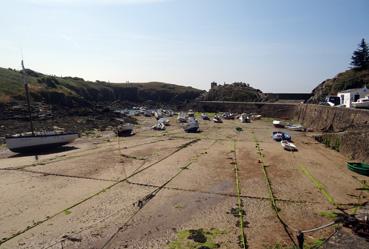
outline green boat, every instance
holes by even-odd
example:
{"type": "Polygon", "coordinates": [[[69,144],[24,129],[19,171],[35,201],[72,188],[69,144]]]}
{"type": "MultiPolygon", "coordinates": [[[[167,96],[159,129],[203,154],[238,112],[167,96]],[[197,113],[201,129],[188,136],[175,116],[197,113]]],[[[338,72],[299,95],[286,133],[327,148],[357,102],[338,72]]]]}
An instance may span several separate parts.
{"type": "Polygon", "coordinates": [[[353,162],[347,162],[347,166],[350,170],[355,172],[359,174],[369,176],[369,164],[353,162]]]}

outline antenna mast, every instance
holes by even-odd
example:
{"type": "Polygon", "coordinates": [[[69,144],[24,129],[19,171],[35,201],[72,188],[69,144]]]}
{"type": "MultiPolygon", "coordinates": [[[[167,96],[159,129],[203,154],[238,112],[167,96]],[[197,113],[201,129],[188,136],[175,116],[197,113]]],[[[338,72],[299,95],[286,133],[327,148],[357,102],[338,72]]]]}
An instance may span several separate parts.
{"type": "Polygon", "coordinates": [[[34,130],[32,119],[31,107],[30,102],[29,90],[28,85],[26,74],[25,68],[24,65],[23,60],[21,61],[22,69],[22,73],[24,86],[25,88],[26,98],[28,109],[29,118],[31,130],[33,136],[35,135],[34,130]]]}

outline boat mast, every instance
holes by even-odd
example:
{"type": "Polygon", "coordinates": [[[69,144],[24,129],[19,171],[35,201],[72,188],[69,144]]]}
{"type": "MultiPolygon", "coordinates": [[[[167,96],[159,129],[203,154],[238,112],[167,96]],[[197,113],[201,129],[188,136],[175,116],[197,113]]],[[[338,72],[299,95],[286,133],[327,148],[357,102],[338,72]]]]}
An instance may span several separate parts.
{"type": "Polygon", "coordinates": [[[24,65],[23,60],[21,61],[22,69],[22,73],[24,86],[25,88],[26,98],[28,109],[29,118],[31,130],[33,136],[35,135],[34,130],[32,119],[32,117],[30,101],[29,91],[28,84],[26,76],[26,73],[24,65]]]}

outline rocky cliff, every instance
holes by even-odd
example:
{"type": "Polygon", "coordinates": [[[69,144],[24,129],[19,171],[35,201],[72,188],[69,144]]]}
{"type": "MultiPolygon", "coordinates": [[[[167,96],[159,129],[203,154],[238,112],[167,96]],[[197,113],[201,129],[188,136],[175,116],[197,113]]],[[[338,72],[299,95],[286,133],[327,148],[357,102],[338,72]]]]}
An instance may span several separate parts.
{"type": "Polygon", "coordinates": [[[307,101],[310,103],[318,103],[323,100],[328,95],[336,95],[340,91],[348,89],[356,88],[360,88],[365,86],[369,87],[369,70],[360,70],[352,69],[341,73],[337,75],[332,79],[328,79],[319,84],[316,88],[314,88],[312,92],[312,97],[307,101]]]}

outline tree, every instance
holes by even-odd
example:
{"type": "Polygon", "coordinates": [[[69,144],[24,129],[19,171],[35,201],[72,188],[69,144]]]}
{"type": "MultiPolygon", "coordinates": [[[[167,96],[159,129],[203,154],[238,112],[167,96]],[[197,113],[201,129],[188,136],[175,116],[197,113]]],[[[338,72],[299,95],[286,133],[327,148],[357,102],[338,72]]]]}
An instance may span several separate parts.
{"type": "Polygon", "coordinates": [[[360,69],[365,69],[369,68],[369,51],[368,46],[364,39],[362,39],[358,49],[357,50],[353,52],[352,58],[351,65],[353,65],[353,68],[360,69]]]}

